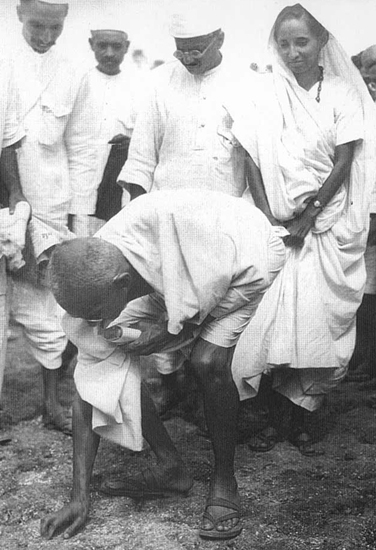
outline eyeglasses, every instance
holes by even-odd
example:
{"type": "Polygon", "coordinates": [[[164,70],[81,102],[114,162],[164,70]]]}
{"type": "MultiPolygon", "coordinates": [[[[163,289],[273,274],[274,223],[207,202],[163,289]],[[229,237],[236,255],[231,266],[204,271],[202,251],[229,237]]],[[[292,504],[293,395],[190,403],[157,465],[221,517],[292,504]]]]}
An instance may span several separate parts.
{"type": "Polygon", "coordinates": [[[191,60],[196,61],[200,60],[208,51],[213,45],[215,42],[217,38],[215,35],[208,45],[203,51],[195,50],[191,50],[185,51],[177,50],[173,53],[174,57],[181,61],[185,58],[189,57],[191,60]]]}

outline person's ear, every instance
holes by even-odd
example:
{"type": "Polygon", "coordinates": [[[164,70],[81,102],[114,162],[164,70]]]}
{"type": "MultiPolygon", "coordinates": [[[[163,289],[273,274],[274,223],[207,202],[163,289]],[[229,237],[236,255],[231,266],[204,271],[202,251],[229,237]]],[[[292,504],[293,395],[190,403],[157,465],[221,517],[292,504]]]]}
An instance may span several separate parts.
{"type": "Polygon", "coordinates": [[[376,92],[376,82],[370,81],[367,85],[370,92],[373,97],[375,96],[376,92]]]}
{"type": "Polygon", "coordinates": [[[94,51],[94,47],[93,46],[94,42],[92,38],[89,38],[88,41],[90,46],[93,51],[94,51]]]}
{"type": "Polygon", "coordinates": [[[325,28],[325,31],[320,38],[320,49],[321,49],[328,43],[329,37],[329,33],[325,28]]]}
{"type": "Polygon", "coordinates": [[[128,272],[124,272],[114,277],[113,282],[114,286],[119,289],[129,287],[130,283],[131,276],[128,272]]]}
{"type": "Polygon", "coordinates": [[[128,52],[130,44],[130,42],[128,39],[125,43],[124,51],[126,55],[127,51],[128,52]]]}
{"type": "Polygon", "coordinates": [[[217,46],[220,50],[223,45],[225,37],[225,34],[221,29],[218,35],[217,42],[217,46]]]}
{"type": "Polygon", "coordinates": [[[16,7],[18,19],[22,24],[23,21],[23,16],[22,7],[21,5],[17,5],[16,7]]]}

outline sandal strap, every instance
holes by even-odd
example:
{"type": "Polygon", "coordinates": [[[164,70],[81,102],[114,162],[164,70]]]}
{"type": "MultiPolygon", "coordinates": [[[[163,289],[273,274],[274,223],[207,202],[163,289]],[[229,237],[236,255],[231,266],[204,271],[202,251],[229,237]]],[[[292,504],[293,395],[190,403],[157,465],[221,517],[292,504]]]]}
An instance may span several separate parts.
{"type": "Polygon", "coordinates": [[[206,507],[211,506],[217,506],[229,509],[234,510],[238,513],[240,512],[240,506],[237,504],[227,499],[226,499],[219,497],[209,497],[206,502],[206,507]]]}
{"type": "Polygon", "coordinates": [[[210,512],[206,511],[205,511],[203,515],[203,519],[206,519],[210,521],[213,526],[214,529],[217,529],[218,525],[219,524],[225,521],[232,519],[238,519],[238,523],[240,520],[239,513],[237,512],[233,512],[222,515],[216,518],[214,518],[212,514],[210,512]]]}

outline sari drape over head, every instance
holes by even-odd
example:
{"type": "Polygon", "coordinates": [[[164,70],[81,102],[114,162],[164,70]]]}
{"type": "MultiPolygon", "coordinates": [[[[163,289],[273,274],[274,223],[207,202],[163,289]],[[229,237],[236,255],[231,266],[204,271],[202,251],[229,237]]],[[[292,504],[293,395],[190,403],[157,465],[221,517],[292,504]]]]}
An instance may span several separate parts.
{"type": "MultiPolygon", "coordinates": [[[[351,142],[355,144],[350,176],[316,218],[314,227],[306,237],[303,248],[288,248],[286,264],[266,293],[253,319],[238,342],[233,361],[233,374],[242,399],[257,394],[262,373],[275,368],[274,387],[297,404],[311,410],[317,407],[323,394],[330,390],[345,375],[355,342],[355,315],[362,298],[366,277],[363,258],[368,230],[370,196],[375,183],[376,123],[374,106],[361,77],[342,48],[330,32],[328,41],[321,51],[319,63],[324,71],[320,103],[316,101],[317,85],[308,91],[299,86],[293,74],[279,58],[273,27],[269,45],[274,57],[273,74],[256,78],[244,85],[241,93],[235,92],[225,105],[234,121],[232,131],[260,169],[271,212],[282,223],[295,217],[305,209],[307,201],[315,197],[333,169],[336,146],[351,142]]],[[[244,197],[253,200],[248,190],[244,197]]]]}

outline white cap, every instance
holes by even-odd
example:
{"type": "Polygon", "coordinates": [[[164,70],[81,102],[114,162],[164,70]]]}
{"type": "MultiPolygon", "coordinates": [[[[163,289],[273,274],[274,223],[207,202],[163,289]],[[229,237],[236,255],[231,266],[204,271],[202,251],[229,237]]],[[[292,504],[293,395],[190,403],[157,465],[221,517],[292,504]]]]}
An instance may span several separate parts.
{"type": "Polygon", "coordinates": [[[170,21],[169,30],[170,35],[176,38],[189,38],[207,35],[222,28],[222,21],[216,0],[203,0],[199,1],[195,1],[189,1],[181,2],[178,8],[172,13],[170,21]]]}
{"type": "Polygon", "coordinates": [[[113,15],[105,14],[107,15],[100,15],[90,22],[89,28],[90,32],[105,31],[114,31],[121,32],[127,35],[127,32],[124,30],[125,26],[122,21],[121,17],[113,15]]]}
{"type": "Polygon", "coordinates": [[[44,3],[45,3],[53,5],[67,5],[67,7],[69,3],[68,0],[38,0],[39,2],[44,3]]]}

